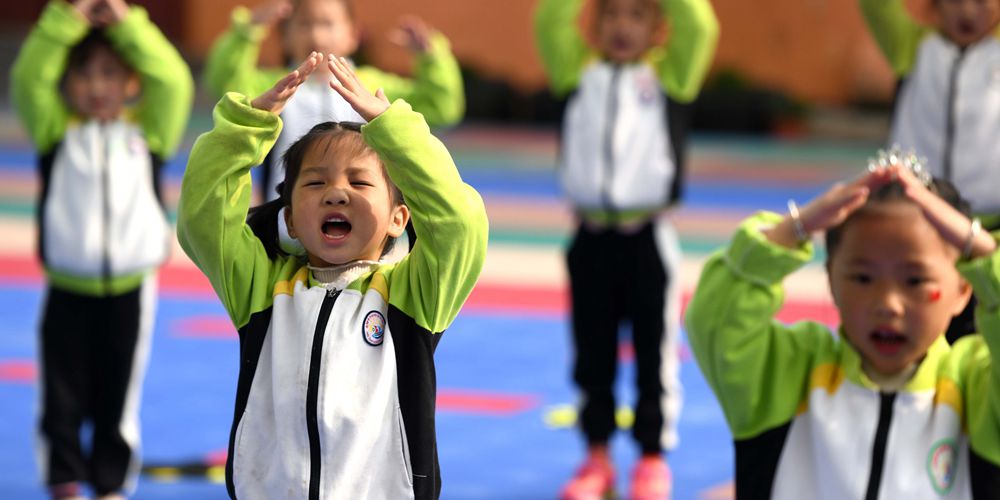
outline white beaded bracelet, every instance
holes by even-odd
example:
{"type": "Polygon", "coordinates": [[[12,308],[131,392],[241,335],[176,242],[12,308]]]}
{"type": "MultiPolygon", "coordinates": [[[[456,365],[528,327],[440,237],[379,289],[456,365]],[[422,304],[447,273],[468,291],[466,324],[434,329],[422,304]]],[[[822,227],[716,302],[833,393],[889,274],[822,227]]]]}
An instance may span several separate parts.
{"type": "Polygon", "coordinates": [[[804,225],[801,220],[797,204],[794,200],[789,199],[787,204],[789,215],[791,219],[795,235],[800,243],[810,240],[810,235],[805,229],[804,225]]]}
{"type": "Polygon", "coordinates": [[[967,259],[971,256],[975,239],[982,230],[982,224],[980,218],[973,218],[971,222],[970,230],[963,247],[962,256],[963,259],[967,259]]]}

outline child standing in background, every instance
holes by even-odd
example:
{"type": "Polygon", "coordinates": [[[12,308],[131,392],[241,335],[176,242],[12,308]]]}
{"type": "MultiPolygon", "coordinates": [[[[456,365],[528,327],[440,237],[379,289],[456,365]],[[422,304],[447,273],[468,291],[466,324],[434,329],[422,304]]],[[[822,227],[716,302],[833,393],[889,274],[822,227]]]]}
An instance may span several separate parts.
{"type": "Polygon", "coordinates": [[[41,409],[38,459],[43,478],[54,498],[80,498],[80,483],[90,483],[100,498],[117,498],[133,488],[139,468],[139,411],[141,390],[152,333],[156,294],[155,272],[168,256],[172,235],[158,191],[161,165],[178,148],[189,115],[194,85],[187,65],[140,7],[130,7],[122,0],[52,0],[20,50],[11,72],[12,100],[39,156],[42,192],[38,205],[39,253],[46,272],[47,286],[40,335],[40,387],[41,409]],[[80,433],[85,420],[93,424],[90,451],[83,451],[80,433]],[[136,106],[127,107],[137,97],[136,106]]]}
{"type": "Polygon", "coordinates": [[[791,201],[789,215],[763,213],[746,220],[727,247],[709,258],[686,313],[688,339],[699,365],[719,401],[735,441],[737,498],[833,499],[999,498],[1000,488],[1000,374],[995,359],[1000,348],[1000,255],[993,237],[967,216],[968,207],[949,182],[931,178],[911,161],[889,153],[872,166],[871,172],[850,184],[837,185],[799,210],[791,201]],[[774,319],[784,300],[783,279],[813,257],[811,233],[825,230],[830,291],[842,321],[836,336],[816,321],[785,325],[774,319]],[[942,334],[952,317],[963,310],[973,290],[981,298],[975,314],[980,334],[966,336],[950,346],[942,334]]]}
{"type": "Polygon", "coordinates": [[[629,321],[636,354],[638,397],[633,435],[641,447],[642,457],[633,474],[630,499],[666,498],[670,491],[670,472],[662,453],[676,444],[676,425],[681,403],[677,346],[679,331],[677,291],[680,250],[674,228],[664,213],[681,200],[685,141],[684,104],[695,100],[709,67],[718,36],[718,23],[709,0],[597,0],[595,26],[596,52],[588,47],[575,25],[584,0],[542,0],[536,14],[536,37],[553,93],[562,97],[571,93],[563,124],[559,177],[580,222],[567,256],[572,298],[572,328],[576,355],[573,377],[582,393],[581,426],[589,447],[586,461],[561,494],[566,499],[599,498],[613,492],[615,477],[607,446],[615,425],[615,401],[613,390],[617,361],[619,323],[629,321]],[[670,38],[664,47],[652,47],[663,17],[670,23],[670,38]]]}
{"type": "MultiPolygon", "coordinates": [[[[908,14],[903,0],[860,0],[860,5],[870,29],[900,82],[889,142],[925,158],[932,174],[955,184],[988,230],[1000,229],[1000,90],[1000,44],[996,32],[1000,17],[1000,0],[930,0],[938,18],[938,28],[922,26],[908,14]]],[[[976,329],[973,318],[973,303],[949,326],[948,337],[951,341],[976,329]]]]}
{"type": "Polygon", "coordinates": [[[283,154],[284,175],[279,198],[256,208],[247,220],[251,197],[250,169],[261,162],[280,135],[282,109],[325,58],[314,51],[301,66],[256,99],[229,92],[214,109],[215,128],[197,139],[184,177],[178,219],[178,234],[182,247],[210,281],[240,334],[240,371],[226,470],[228,492],[234,498],[436,499],[442,486],[436,451],[434,351],[444,330],[451,324],[475,283],[485,259],[488,225],[482,199],[461,178],[445,146],[432,136],[423,117],[400,99],[390,105],[381,89],[372,96],[344,58],[331,57],[326,64],[336,81],[328,83],[367,123],[317,123],[283,154]],[[382,261],[411,218],[418,238],[411,252],[395,264],[382,261]],[[281,251],[274,223],[280,208],[289,232],[307,250],[303,257],[281,251]]]}
{"type": "MultiPolygon", "coordinates": [[[[351,58],[360,44],[360,34],[351,0],[271,0],[251,10],[241,7],[234,10],[230,28],[215,43],[206,62],[204,79],[207,87],[219,97],[230,91],[251,95],[260,95],[288,72],[287,68],[257,68],[257,61],[261,43],[271,29],[280,24],[285,63],[304,60],[311,51],[351,58]]],[[[463,83],[458,64],[451,52],[449,42],[441,33],[431,30],[417,17],[403,17],[400,28],[392,35],[395,42],[408,48],[416,57],[414,79],[403,78],[366,65],[356,68],[358,77],[371,92],[381,87],[391,99],[405,99],[433,126],[451,125],[461,121],[465,107],[463,83]]],[[[328,72],[321,66],[313,78],[299,88],[282,113],[284,128],[271,154],[264,162],[264,198],[269,200],[277,197],[276,187],[283,176],[279,168],[281,156],[290,145],[316,124],[328,121],[361,121],[348,103],[327,88],[328,72]]]]}

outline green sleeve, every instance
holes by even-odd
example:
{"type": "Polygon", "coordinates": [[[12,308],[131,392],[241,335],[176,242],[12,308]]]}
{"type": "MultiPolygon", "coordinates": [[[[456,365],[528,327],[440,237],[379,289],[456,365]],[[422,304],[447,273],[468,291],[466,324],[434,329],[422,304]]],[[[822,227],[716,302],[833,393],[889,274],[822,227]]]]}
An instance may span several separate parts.
{"type": "Polygon", "coordinates": [[[394,183],[399,187],[409,208],[417,239],[409,255],[396,266],[389,278],[389,302],[413,318],[418,325],[435,333],[443,331],[451,324],[474,286],[483,266],[487,244],[488,224],[482,199],[474,189],[463,182],[449,153],[443,144],[432,135],[422,116],[403,101],[397,100],[382,114],[363,127],[362,131],[365,141],[378,153],[394,183]]]}
{"type": "Polygon", "coordinates": [[[903,76],[909,73],[915,61],[918,47],[928,30],[917,23],[908,13],[903,0],[860,0],[860,6],[864,17],[877,43],[897,76],[903,76]]]}
{"type": "Polygon", "coordinates": [[[683,103],[691,102],[697,97],[712,62],[720,30],[713,8],[708,0],[662,0],[661,6],[670,26],[669,39],[666,46],[651,53],[661,83],[672,98],[683,103]]]}
{"type": "Polygon", "coordinates": [[[577,26],[577,20],[584,4],[583,0],[541,0],[534,17],[534,22],[536,41],[543,65],[549,80],[552,93],[561,97],[570,93],[577,87],[585,64],[593,55],[577,26]]]}
{"type": "Polygon", "coordinates": [[[106,29],[108,36],[118,52],[139,75],[141,80],[141,98],[135,111],[150,150],[164,158],[171,156],[176,150],[183,136],[190,113],[194,94],[194,82],[189,68],[177,50],[148,18],[146,11],[140,7],[132,6],[123,21],[106,29]]]}
{"type": "Polygon", "coordinates": [[[214,128],[198,138],[191,152],[182,183],[178,212],[177,233],[179,242],[186,253],[207,277],[238,328],[246,324],[253,313],[270,306],[273,287],[279,275],[295,261],[289,257],[270,262],[261,242],[245,222],[251,200],[251,167],[260,164],[276,140],[282,127],[278,115],[253,108],[248,97],[229,92],[220,100],[213,112],[214,128]]]}
{"type": "Polygon", "coordinates": [[[284,69],[262,70],[257,67],[261,43],[267,34],[266,28],[255,26],[251,23],[249,10],[244,7],[238,7],[233,11],[230,28],[214,43],[205,62],[203,73],[203,80],[205,85],[213,95],[220,97],[230,91],[253,97],[260,95],[272,87],[274,83],[287,74],[284,69]]]}
{"type": "Polygon", "coordinates": [[[719,401],[735,439],[744,439],[781,425],[792,419],[808,391],[810,374],[823,352],[832,352],[832,336],[823,326],[807,321],[787,327],[773,319],[784,301],[783,278],[810,260],[812,252],[811,244],[799,249],[791,250],[768,242],[761,232],[761,227],[776,224],[782,216],[764,212],[744,222],[728,247],[713,255],[705,265],[685,317],[687,337],[698,364],[719,401]]]}
{"type": "Polygon", "coordinates": [[[457,61],[451,51],[449,41],[441,33],[434,33],[430,40],[430,47],[427,53],[418,56],[413,79],[408,79],[382,71],[370,66],[364,66],[357,69],[358,76],[365,86],[373,91],[381,87],[390,99],[403,99],[424,116],[430,126],[448,126],[456,124],[463,118],[465,111],[465,97],[461,72],[457,61]]]}
{"type": "Polygon", "coordinates": [[[1000,252],[994,252],[994,255],[959,264],[959,270],[971,285],[978,303],[975,312],[975,321],[980,334],[961,339],[955,346],[956,354],[963,364],[962,370],[965,374],[961,390],[966,409],[965,424],[972,450],[995,465],[1000,466],[1000,363],[994,363],[993,359],[1000,351],[1000,252]]]}
{"type": "Polygon", "coordinates": [[[53,0],[45,8],[38,23],[29,34],[18,54],[11,71],[11,97],[15,108],[37,150],[42,153],[48,152],[64,135],[71,111],[63,99],[60,89],[60,81],[65,69],[70,48],[82,40],[89,30],[88,22],[68,3],[63,0],[53,0]]]}

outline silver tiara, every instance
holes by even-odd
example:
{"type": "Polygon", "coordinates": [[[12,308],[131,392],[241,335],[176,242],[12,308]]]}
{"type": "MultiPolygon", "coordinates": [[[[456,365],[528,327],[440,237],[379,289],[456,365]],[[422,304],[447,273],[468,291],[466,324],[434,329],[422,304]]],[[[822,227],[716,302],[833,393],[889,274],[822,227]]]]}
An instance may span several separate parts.
{"type": "Polygon", "coordinates": [[[928,187],[932,185],[932,176],[925,166],[926,158],[918,157],[912,149],[904,154],[898,145],[894,145],[888,151],[879,149],[875,158],[869,158],[867,168],[869,172],[874,172],[878,170],[883,169],[895,164],[901,165],[908,169],[923,184],[928,187]]]}

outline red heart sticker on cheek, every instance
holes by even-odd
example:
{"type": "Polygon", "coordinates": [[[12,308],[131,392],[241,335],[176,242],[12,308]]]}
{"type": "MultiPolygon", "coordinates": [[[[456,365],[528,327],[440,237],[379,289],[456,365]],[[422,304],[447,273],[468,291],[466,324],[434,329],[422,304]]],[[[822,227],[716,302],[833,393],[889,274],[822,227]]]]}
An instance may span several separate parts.
{"type": "Polygon", "coordinates": [[[941,297],[941,291],[939,290],[933,290],[928,293],[928,300],[933,303],[939,301],[941,297]]]}

